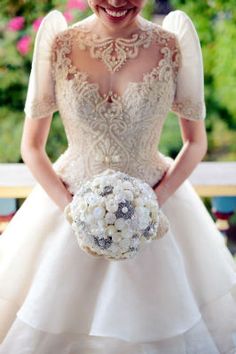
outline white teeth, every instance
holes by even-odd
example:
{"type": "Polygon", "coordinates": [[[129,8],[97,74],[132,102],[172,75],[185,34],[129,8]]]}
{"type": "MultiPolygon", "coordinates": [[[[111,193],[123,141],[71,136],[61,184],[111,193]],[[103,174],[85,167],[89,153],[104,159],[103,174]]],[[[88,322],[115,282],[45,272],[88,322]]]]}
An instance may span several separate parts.
{"type": "Polygon", "coordinates": [[[104,10],[111,16],[116,17],[120,17],[125,15],[128,11],[129,10],[119,11],[121,12],[116,11],[112,11],[107,9],[104,10]]]}

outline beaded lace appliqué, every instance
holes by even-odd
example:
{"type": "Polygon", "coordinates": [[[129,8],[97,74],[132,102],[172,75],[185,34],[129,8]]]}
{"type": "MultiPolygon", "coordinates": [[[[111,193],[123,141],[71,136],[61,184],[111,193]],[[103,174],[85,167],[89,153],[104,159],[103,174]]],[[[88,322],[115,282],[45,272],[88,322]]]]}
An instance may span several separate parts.
{"type": "Polygon", "coordinates": [[[157,151],[157,147],[163,123],[173,101],[179,62],[179,53],[174,34],[164,32],[160,27],[153,27],[152,34],[161,54],[161,58],[151,70],[143,75],[143,80],[135,82],[131,80],[122,94],[114,96],[111,103],[99,92],[99,83],[89,81],[89,75],[79,70],[73,63],[70,57],[72,50],[72,42],[78,34],[78,30],[73,28],[59,34],[54,44],[53,53],[53,73],[56,83],[56,93],[58,105],[65,128],[68,141],[68,148],[56,163],[57,172],[70,187],[72,194],[76,191],[81,180],[85,179],[108,168],[119,170],[144,180],[151,185],[155,184],[162,176],[168,165],[157,151]]]}
{"type": "Polygon", "coordinates": [[[35,101],[37,100],[30,102],[30,105],[26,104],[24,110],[26,114],[28,117],[37,118],[45,117],[51,114],[57,110],[57,105],[55,97],[51,97],[45,96],[42,101],[42,99],[35,101]]]}
{"type": "Polygon", "coordinates": [[[90,33],[82,26],[76,38],[76,42],[78,46],[81,50],[86,50],[88,47],[90,52],[91,57],[101,60],[108,68],[109,72],[114,72],[119,71],[128,59],[132,59],[137,57],[138,53],[140,47],[147,48],[150,46],[152,39],[152,27],[150,23],[145,25],[142,25],[142,29],[140,33],[136,33],[132,34],[131,38],[101,38],[99,35],[90,33]]]}
{"type": "Polygon", "coordinates": [[[107,66],[109,71],[114,72],[119,71],[128,59],[136,58],[138,54],[139,47],[148,48],[151,42],[151,32],[144,33],[138,34],[133,34],[131,39],[126,39],[122,38],[112,39],[113,38],[102,39],[95,35],[90,37],[88,36],[84,38],[85,34],[81,32],[80,33],[77,38],[77,42],[80,49],[85,50],[88,46],[90,51],[90,55],[94,58],[102,60],[105,65],[107,66]]]}
{"type": "Polygon", "coordinates": [[[179,115],[184,117],[190,120],[201,120],[204,115],[205,117],[205,106],[204,102],[194,102],[190,99],[186,97],[184,100],[183,97],[181,102],[176,102],[174,101],[172,105],[172,111],[178,114],[179,115]]]}

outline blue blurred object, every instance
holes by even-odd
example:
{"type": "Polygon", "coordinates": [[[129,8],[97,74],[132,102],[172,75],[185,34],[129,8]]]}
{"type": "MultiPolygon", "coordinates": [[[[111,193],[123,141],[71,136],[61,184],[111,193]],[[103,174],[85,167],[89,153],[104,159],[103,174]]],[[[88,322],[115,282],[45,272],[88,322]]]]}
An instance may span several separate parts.
{"type": "Polygon", "coordinates": [[[221,213],[232,213],[235,211],[236,207],[236,197],[234,196],[219,196],[215,197],[212,197],[212,205],[213,209],[221,213]]]}
{"type": "Polygon", "coordinates": [[[0,201],[0,216],[6,216],[15,212],[17,208],[17,206],[16,199],[12,198],[1,198],[0,201]]]}

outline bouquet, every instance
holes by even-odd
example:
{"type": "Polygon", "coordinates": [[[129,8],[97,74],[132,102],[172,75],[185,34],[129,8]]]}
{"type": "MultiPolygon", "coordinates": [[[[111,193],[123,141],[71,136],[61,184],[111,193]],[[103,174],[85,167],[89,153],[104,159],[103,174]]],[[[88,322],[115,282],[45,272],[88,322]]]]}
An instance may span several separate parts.
{"type": "Polygon", "coordinates": [[[153,189],[145,181],[116,170],[108,169],[103,172],[83,182],[73,197],[72,201],[67,205],[64,211],[66,218],[71,224],[80,247],[84,251],[94,256],[101,257],[111,260],[121,260],[135,257],[138,253],[145,243],[161,238],[166,234],[169,228],[168,220],[159,207],[156,195],[153,189]]]}

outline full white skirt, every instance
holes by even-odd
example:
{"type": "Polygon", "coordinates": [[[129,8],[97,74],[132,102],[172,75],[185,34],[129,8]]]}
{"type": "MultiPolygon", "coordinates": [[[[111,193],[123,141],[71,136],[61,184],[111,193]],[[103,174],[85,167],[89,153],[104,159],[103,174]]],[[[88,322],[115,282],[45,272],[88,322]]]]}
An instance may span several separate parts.
{"type": "Polygon", "coordinates": [[[187,179],[169,199],[162,208],[170,223],[170,229],[166,237],[148,244],[134,260],[110,261],[91,256],[80,249],[69,224],[63,214],[38,183],[13,218],[0,238],[0,354],[170,354],[236,354],[236,267],[234,261],[212,219],[187,179]]]}

